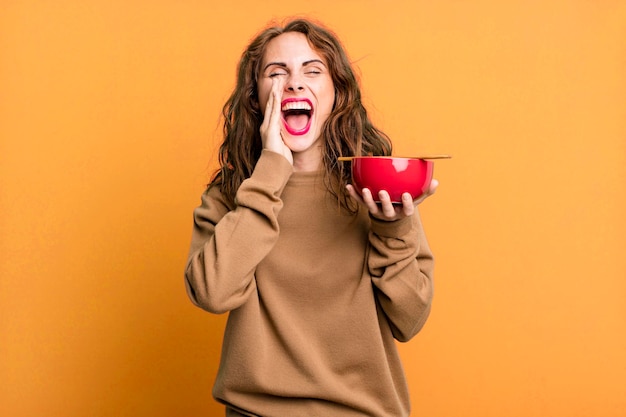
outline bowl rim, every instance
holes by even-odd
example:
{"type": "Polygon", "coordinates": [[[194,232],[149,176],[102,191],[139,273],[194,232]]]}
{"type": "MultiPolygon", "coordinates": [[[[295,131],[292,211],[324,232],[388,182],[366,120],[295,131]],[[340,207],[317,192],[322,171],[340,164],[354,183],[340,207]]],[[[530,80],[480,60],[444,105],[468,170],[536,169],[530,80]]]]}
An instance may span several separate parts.
{"type": "Polygon", "coordinates": [[[410,160],[421,160],[444,159],[450,159],[452,155],[444,154],[432,154],[434,155],[412,156],[396,156],[374,155],[367,155],[346,157],[342,157],[339,159],[344,161],[348,160],[361,159],[387,159],[410,160]]]}

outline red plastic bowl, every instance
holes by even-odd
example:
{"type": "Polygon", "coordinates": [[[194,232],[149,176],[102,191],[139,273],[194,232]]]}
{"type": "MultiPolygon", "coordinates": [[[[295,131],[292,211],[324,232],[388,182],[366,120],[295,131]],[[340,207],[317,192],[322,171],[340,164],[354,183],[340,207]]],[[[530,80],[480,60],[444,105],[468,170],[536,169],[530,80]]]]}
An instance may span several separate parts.
{"type": "Polygon", "coordinates": [[[414,200],[428,190],[432,179],[434,164],[432,160],[414,158],[371,156],[353,157],[351,170],[353,185],[360,194],[364,187],[370,190],[375,200],[378,201],[378,192],[384,190],[388,192],[392,202],[400,204],[402,193],[409,192],[414,200]]]}

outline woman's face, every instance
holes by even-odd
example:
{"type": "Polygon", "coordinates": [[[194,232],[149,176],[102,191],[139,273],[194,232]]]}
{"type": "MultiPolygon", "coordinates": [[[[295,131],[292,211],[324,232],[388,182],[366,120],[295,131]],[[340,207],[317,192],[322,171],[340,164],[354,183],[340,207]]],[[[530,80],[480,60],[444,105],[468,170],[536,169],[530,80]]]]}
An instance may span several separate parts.
{"type": "Polygon", "coordinates": [[[312,49],[305,35],[298,32],[287,32],[276,37],[268,43],[263,59],[258,80],[259,106],[264,112],[272,86],[272,78],[281,77],[284,84],[281,101],[282,116],[281,121],[281,134],[284,142],[294,155],[294,162],[304,157],[321,159],[322,152],[320,140],[323,125],[332,110],[335,98],[334,87],[327,64],[320,54],[312,49]]]}

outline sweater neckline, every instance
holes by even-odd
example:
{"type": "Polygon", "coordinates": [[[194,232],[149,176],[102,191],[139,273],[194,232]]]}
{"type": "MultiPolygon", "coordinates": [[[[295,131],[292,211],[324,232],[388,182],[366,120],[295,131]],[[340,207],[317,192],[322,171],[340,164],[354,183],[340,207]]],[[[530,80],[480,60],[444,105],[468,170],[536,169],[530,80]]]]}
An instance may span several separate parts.
{"type": "Polygon", "coordinates": [[[317,170],[315,171],[301,171],[293,172],[289,180],[290,183],[299,184],[309,184],[314,182],[317,180],[322,180],[323,176],[323,170],[317,170]]]}

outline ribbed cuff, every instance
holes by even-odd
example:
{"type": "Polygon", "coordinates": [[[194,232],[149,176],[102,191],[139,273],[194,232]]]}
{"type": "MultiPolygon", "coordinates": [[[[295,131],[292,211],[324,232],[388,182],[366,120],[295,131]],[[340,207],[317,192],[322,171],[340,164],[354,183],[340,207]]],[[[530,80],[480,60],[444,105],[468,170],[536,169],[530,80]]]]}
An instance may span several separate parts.
{"type": "Polygon", "coordinates": [[[386,221],[377,219],[370,216],[371,222],[371,231],[380,237],[391,238],[400,238],[410,233],[412,226],[412,217],[407,217],[399,220],[391,221],[386,221]]]}

